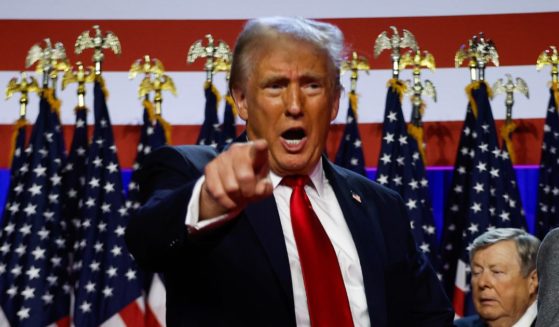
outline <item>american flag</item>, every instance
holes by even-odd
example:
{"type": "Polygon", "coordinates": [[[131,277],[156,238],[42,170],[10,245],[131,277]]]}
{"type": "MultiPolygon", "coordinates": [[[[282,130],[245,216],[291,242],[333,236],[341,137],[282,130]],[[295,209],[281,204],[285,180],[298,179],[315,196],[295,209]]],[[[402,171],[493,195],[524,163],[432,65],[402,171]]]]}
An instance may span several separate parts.
{"type": "Polygon", "coordinates": [[[204,120],[200,130],[198,138],[196,143],[200,145],[209,145],[216,149],[220,147],[223,142],[222,139],[221,131],[217,113],[217,105],[220,99],[220,94],[216,87],[210,82],[205,82],[204,89],[206,101],[205,103],[204,120]]]}
{"type": "Polygon", "coordinates": [[[87,107],[80,108],[78,106],[75,110],[75,121],[73,138],[67,160],[63,168],[62,191],[61,195],[63,200],[62,207],[64,219],[68,226],[68,241],[72,248],[75,247],[75,234],[76,228],[80,223],[80,213],[82,201],[79,200],[84,198],[85,182],[85,177],[89,146],[88,139],[87,112],[87,107]]]}
{"type": "Polygon", "coordinates": [[[386,101],[381,148],[378,165],[377,182],[395,190],[402,196],[406,206],[413,234],[418,246],[429,259],[435,270],[439,269],[435,227],[425,170],[415,139],[409,136],[403,114],[401,100],[405,87],[401,80],[390,79],[386,101]]]}
{"type": "Polygon", "coordinates": [[[515,175],[511,174],[508,167],[512,168],[507,151],[502,151],[497,142],[497,135],[488,95],[490,90],[485,82],[475,81],[467,88],[473,112],[477,115],[471,134],[473,141],[473,146],[470,150],[473,159],[468,187],[462,191],[466,194],[462,201],[467,200],[465,208],[466,214],[463,229],[459,231],[462,237],[455,246],[459,249],[460,253],[457,263],[453,302],[457,317],[475,313],[471,299],[470,282],[469,250],[474,239],[484,232],[492,228],[509,227],[526,228],[521,204],[512,192],[516,189],[515,175]]]}
{"type": "Polygon", "coordinates": [[[128,187],[128,195],[127,206],[133,209],[139,208],[140,204],[139,190],[137,178],[137,172],[142,166],[145,157],[154,150],[168,143],[165,128],[166,123],[161,116],[156,118],[153,108],[153,104],[148,100],[144,100],[143,124],[141,128],[140,136],[140,140],[137,147],[137,153],[133,168],[131,180],[128,187]]]}
{"type": "Polygon", "coordinates": [[[357,114],[356,116],[357,106],[357,94],[352,91],[349,96],[349,104],[346,122],[342,139],[338,148],[336,156],[335,163],[341,166],[351,170],[364,176],[366,176],[364,161],[364,157],[361,139],[358,127],[357,114]]]}
{"type": "Polygon", "coordinates": [[[559,92],[557,83],[555,83],[550,90],[551,94],[548,107],[544,128],[544,133],[541,154],[538,189],[538,206],[536,220],[536,236],[542,239],[547,233],[551,229],[559,225],[559,126],[559,119],[557,99],[559,99],[559,92]]]}
{"type": "MultiPolygon", "coordinates": [[[[25,118],[21,118],[16,121],[14,128],[14,133],[12,137],[12,148],[10,174],[10,178],[9,182],[11,186],[19,184],[20,172],[20,167],[24,164],[26,157],[24,153],[26,145],[26,134],[28,122],[25,118]]],[[[8,193],[2,216],[4,220],[0,220],[0,222],[4,221],[7,216],[6,211],[16,195],[14,186],[8,190],[8,193]]]]}
{"type": "Polygon", "coordinates": [[[234,100],[229,93],[225,98],[225,103],[224,116],[222,128],[222,139],[223,143],[220,149],[222,149],[230,144],[235,140],[237,136],[236,127],[236,106],[234,100]]]}
{"type": "Polygon", "coordinates": [[[20,168],[26,160],[24,154],[26,143],[26,134],[28,122],[25,118],[21,118],[16,121],[14,128],[13,143],[13,151],[11,161],[11,168],[10,183],[17,174],[20,168]]]}
{"type": "Polygon", "coordinates": [[[444,218],[444,225],[442,233],[442,239],[440,252],[442,265],[443,283],[448,295],[451,299],[454,292],[456,276],[456,267],[462,252],[459,245],[461,241],[468,210],[467,206],[470,202],[468,198],[471,180],[471,174],[474,164],[474,152],[475,140],[473,132],[475,128],[476,120],[470,105],[468,103],[463,128],[461,134],[453,172],[451,185],[446,203],[444,218]]]}
{"type": "Polygon", "coordinates": [[[7,209],[0,238],[0,326],[43,326],[54,324],[69,326],[70,294],[70,286],[68,280],[68,252],[61,212],[61,192],[62,168],[65,160],[64,156],[61,130],[58,116],[48,101],[54,101],[52,90],[44,89],[41,97],[39,113],[31,135],[30,143],[22,156],[26,158],[21,165],[16,179],[17,183],[11,187],[15,193],[7,209]]]}
{"type": "Polygon", "coordinates": [[[83,208],[77,235],[77,248],[74,267],[77,277],[73,315],[73,321],[76,326],[97,326],[104,324],[115,326],[143,326],[143,318],[141,285],[135,263],[126,248],[123,235],[129,218],[125,202],[111,124],[103,90],[103,80],[99,76],[94,86],[94,110],[95,120],[93,137],[89,152],[83,208]]]}
{"type": "MultiPolygon", "coordinates": [[[[145,157],[152,151],[168,143],[165,130],[166,123],[161,116],[155,117],[153,107],[150,101],[146,99],[144,102],[144,112],[143,117],[144,123],[141,129],[140,141],[137,147],[137,155],[133,168],[132,177],[129,186],[127,204],[128,210],[136,210],[141,205],[137,171],[141,168],[145,157]]],[[[165,314],[166,294],[164,285],[160,275],[149,272],[142,272],[143,286],[146,296],[145,327],[156,327],[165,326],[165,314]]]]}

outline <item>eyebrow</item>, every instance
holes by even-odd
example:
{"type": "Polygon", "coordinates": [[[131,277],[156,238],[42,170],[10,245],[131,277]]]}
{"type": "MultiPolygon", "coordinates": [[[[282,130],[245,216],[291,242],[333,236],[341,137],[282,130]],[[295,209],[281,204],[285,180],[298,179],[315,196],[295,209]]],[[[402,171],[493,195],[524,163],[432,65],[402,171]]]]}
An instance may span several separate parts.
{"type": "Polygon", "coordinates": [[[259,84],[262,86],[266,86],[272,83],[275,83],[286,84],[289,82],[289,78],[285,76],[279,75],[272,75],[263,79],[259,84]]]}
{"type": "MultiPolygon", "coordinates": [[[[260,85],[264,86],[269,84],[271,83],[275,83],[286,84],[290,82],[290,78],[281,74],[271,74],[271,75],[265,78],[261,81],[260,85]]],[[[309,82],[327,80],[327,76],[321,76],[318,74],[308,73],[304,73],[298,77],[298,80],[302,82],[309,82]]]]}
{"type": "MultiPolygon", "coordinates": [[[[495,268],[503,268],[508,266],[504,263],[497,263],[495,264],[491,264],[486,267],[490,269],[495,268]]],[[[478,264],[474,262],[472,265],[472,267],[478,267],[485,268],[485,266],[480,264],[478,264]]]]}

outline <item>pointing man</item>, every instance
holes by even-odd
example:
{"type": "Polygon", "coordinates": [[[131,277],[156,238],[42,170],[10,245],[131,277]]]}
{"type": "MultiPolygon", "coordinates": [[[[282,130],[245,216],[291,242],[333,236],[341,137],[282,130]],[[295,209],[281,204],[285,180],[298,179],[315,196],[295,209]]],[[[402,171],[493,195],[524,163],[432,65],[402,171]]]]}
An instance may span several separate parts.
{"type": "Polygon", "coordinates": [[[323,155],[330,123],[337,115],[341,86],[339,80],[343,35],[336,26],[305,19],[277,17],[249,20],[237,41],[229,84],[241,118],[246,121],[246,133],[240,141],[221,154],[200,146],[167,147],[155,152],[144,165],[141,188],[146,201],[128,227],[126,236],[130,250],[141,266],[165,273],[167,288],[167,323],[171,326],[441,326],[452,325],[452,310],[431,267],[415,245],[402,201],[397,194],[369,180],[333,164],[323,155]]]}

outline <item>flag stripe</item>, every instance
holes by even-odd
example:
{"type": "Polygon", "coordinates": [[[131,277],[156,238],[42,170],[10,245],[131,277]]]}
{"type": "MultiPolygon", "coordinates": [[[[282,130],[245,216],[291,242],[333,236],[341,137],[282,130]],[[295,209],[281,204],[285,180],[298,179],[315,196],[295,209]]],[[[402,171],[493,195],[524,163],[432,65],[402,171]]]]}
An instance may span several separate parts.
{"type": "Polygon", "coordinates": [[[141,299],[134,301],[129,304],[118,313],[126,326],[142,326],[144,323],[144,312],[138,303],[141,299]]]}
{"type": "Polygon", "coordinates": [[[454,292],[453,301],[453,306],[455,309],[455,314],[457,318],[463,317],[464,315],[464,310],[463,310],[465,302],[465,296],[466,296],[465,292],[460,289],[456,287],[454,292]]]}
{"type": "Polygon", "coordinates": [[[10,324],[1,307],[0,308],[0,326],[9,327],[10,327],[10,324]]]}
{"type": "Polygon", "coordinates": [[[70,327],[70,317],[68,316],[66,317],[65,317],[56,322],[56,326],[59,327],[70,327]]]}
{"type": "Polygon", "coordinates": [[[164,285],[161,279],[158,274],[154,274],[149,292],[146,311],[146,327],[161,327],[165,326],[166,308],[166,290],[164,285]]]}
{"type": "MultiPolygon", "coordinates": [[[[450,166],[454,164],[456,151],[463,122],[425,122],[425,141],[427,145],[427,166],[450,166]]],[[[513,141],[517,155],[517,164],[524,165],[539,165],[541,143],[543,132],[544,119],[523,119],[516,121],[519,127],[513,135],[513,141]]],[[[114,125],[113,129],[120,163],[124,169],[132,167],[136,154],[136,147],[129,145],[138,143],[140,134],[140,126],[114,125]]],[[[364,153],[366,167],[376,167],[378,160],[381,139],[382,124],[359,124],[359,131],[362,136],[362,145],[364,153]]],[[[174,125],[171,134],[172,144],[195,144],[200,127],[195,125],[174,125]]],[[[13,125],[0,125],[0,168],[8,168],[9,137],[13,130],[13,125]]],[[[334,158],[343,133],[344,125],[337,124],[331,126],[327,144],[327,152],[330,158],[334,158]]],[[[66,144],[70,144],[70,138],[73,133],[73,125],[63,125],[66,144]]],[[[497,128],[501,127],[504,121],[497,121],[497,128]]],[[[244,126],[237,126],[238,130],[242,130],[244,126]]]]}
{"type": "MultiPolygon", "coordinates": [[[[422,79],[429,79],[437,89],[437,102],[425,96],[426,108],[423,121],[463,121],[465,116],[465,104],[468,100],[464,90],[469,81],[469,74],[466,68],[456,69],[438,69],[434,72],[422,71],[422,79]]],[[[162,114],[173,125],[201,125],[204,119],[205,97],[203,87],[205,72],[167,72],[173,79],[179,93],[176,97],[166,92],[163,95],[162,114]]],[[[505,74],[511,74],[514,78],[521,77],[525,80],[530,90],[530,100],[516,92],[512,118],[545,118],[547,103],[549,97],[547,84],[550,79],[549,68],[545,68],[543,72],[536,72],[534,65],[529,66],[512,66],[487,69],[486,75],[488,83],[494,83],[500,78],[506,78],[505,74]]],[[[138,89],[141,79],[129,80],[127,72],[108,72],[103,74],[107,82],[109,94],[108,103],[113,124],[119,125],[142,125],[142,105],[138,95],[138,89]]],[[[360,123],[378,123],[383,121],[383,112],[386,84],[391,75],[391,70],[376,70],[368,74],[361,74],[357,88],[359,99],[358,119],[360,123]]],[[[62,103],[61,110],[61,119],[63,124],[74,124],[75,116],[73,108],[77,105],[76,84],[72,84],[65,90],[56,92],[62,103]]],[[[19,109],[19,95],[15,95],[3,104],[3,110],[0,110],[0,124],[12,124],[18,119],[19,109]]],[[[496,95],[491,102],[496,119],[506,118],[505,95],[496,95]]],[[[334,123],[345,124],[349,92],[343,92],[340,102],[341,106],[334,123]]],[[[37,116],[37,94],[30,94],[27,117],[29,121],[37,116]]],[[[226,94],[225,76],[221,74],[215,77],[214,83],[221,94],[226,94]]],[[[16,71],[0,72],[0,85],[7,85],[11,78],[20,74],[16,71]]],[[[411,113],[411,103],[407,94],[402,103],[404,115],[408,121],[411,113]]],[[[86,107],[93,108],[92,85],[87,84],[86,107]]],[[[350,89],[350,75],[345,73],[342,77],[342,84],[346,90],[350,89]]],[[[225,102],[223,98],[218,104],[218,117],[222,120],[225,102]]],[[[408,70],[401,73],[401,80],[411,79],[412,72],[408,70]]],[[[88,122],[93,122],[92,112],[89,112],[88,122]]],[[[236,120],[241,123],[241,119],[236,120]]]]}
{"type": "Polygon", "coordinates": [[[149,307],[148,307],[145,314],[145,323],[146,327],[160,327],[164,326],[160,321],[158,318],[157,314],[149,307]]]}
{"type": "MultiPolygon", "coordinates": [[[[5,43],[18,45],[3,53],[3,59],[0,63],[0,70],[18,70],[23,69],[24,60],[30,47],[46,37],[51,37],[53,41],[61,41],[66,45],[68,55],[71,61],[81,60],[85,62],[90,62],[91,50],[79,56],[73,54],[73,46],[78,35],[97,23],[105,30],[111,30],[118,36],[122,44],[123,52],[120,57],[108,56],[104,64],[106,70],[117,71],[127,71],[133,61],[146,53],[150,53],[162,60],[167,70],[174,71],[203,70],[203,63],[199,62],[193,65],[186,65],[186,54],[191,44],[208,33],[225,41],[232,46],[245,20],[151,20],[147,23],[142,20],[12,20],[0,20],[0,37],[5,43]],[[146,42],[146,40],[158,40],[155,42],[146,42]]],[[[383,54],[379,60],[372,60],[372,48],[377,35],[392,25],[410,30],[415,36],[420,46],[434,54],[439,67],[454,67],[454,55],[461,45],[474,35],[481,31],[496,42],[500,57],[503,65],[524,65],[534,63],[540,52],[551,44],[557,42],[554,24],[559,17],[559,12],[537,13],[453,16],[402,17],[380,18],[351,18],[323,19],[339,26],[345,34],[347,42],[354,49],[370,58],[374,68],[390,68],[389,54],[383,54]],[[516,40],[529,41],[529,48],[526,43],[516,40]]]]}

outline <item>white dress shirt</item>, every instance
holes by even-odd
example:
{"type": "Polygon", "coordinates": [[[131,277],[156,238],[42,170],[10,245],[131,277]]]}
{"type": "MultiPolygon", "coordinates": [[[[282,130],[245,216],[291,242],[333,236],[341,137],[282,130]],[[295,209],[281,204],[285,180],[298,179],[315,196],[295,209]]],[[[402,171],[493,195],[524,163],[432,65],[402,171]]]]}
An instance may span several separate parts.
{"type": "MultiPolygon", "coordinates": [[[[354,242],[332,187],[324,174],[321,159],[309,176],[313,185],[306,185],[305,190],[315,212],[319,219],[335,250],[348,297],[354,325],[368,327],[370,322],[360,262],[354,242]]],[[[280,184],[282,177],[270,172],[269,177],[273,185],[273,193],[277,206],[287,251],[292,281],[296,320],[297,326],[310,326],[310,322],[305,289],[298,252],[291,224],[290,207],[291,187],[280,184]]],[[[202,231],[207,228],[231,218],[237,214],[225,215],[200,222],[198,216],[200,191],[205,177],[201,177],[196,184],[188,206],[186,224],[190,230],[202,231]]]]}
{"type": "Polygon", "coordinates": [[[512,327],[530,327],[535,319],[536,319],[537,313],[537,300],[530,305],[524,314],[512,327]]]}

